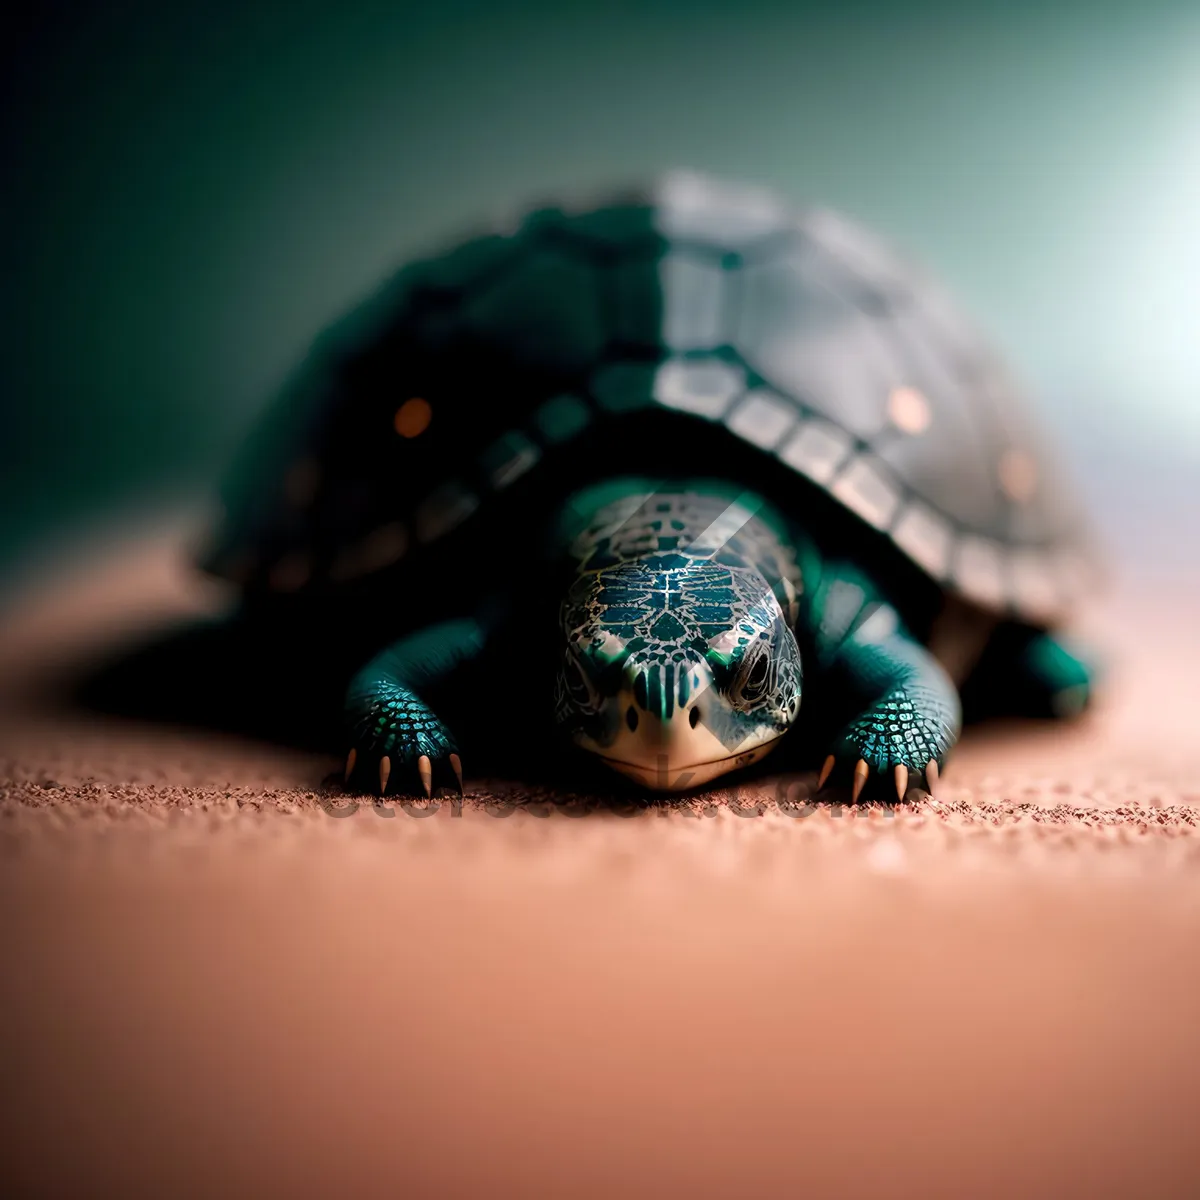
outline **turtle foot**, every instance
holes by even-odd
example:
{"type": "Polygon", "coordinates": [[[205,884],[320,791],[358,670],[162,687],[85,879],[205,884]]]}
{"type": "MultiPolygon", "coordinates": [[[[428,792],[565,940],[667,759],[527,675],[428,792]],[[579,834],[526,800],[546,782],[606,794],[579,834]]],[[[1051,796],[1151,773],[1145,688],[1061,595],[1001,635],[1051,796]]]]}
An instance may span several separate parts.
{"type": "Polygon", "coordinates": [[[819,790],[832,780],[849,783],[853,803],[866,793],[878,796],[882,791],[889,799],[903,801],[911,787],[920,787],[931,793],[937,785],[941,769],[955,740],[956,724],[953,713],[922,705],[917,697],[899,691],[872,706],[846,728],[832,747],[819,776],[819,790]]]}
{"type": "MultiPolygon", "coordinates": [[[[887,798],[903,802],[912,787],[920,788],[933,795],[940,779],[940,768],[937,758],[931,758],[923,768],[908,766],[905,762],[881,763],[878,759],[873,763],[864,757],[854,762],[851,785],[851,803],[857,803],[869,784],[871,792],[877,792],[881,786],[885,793],[895,792],[887,798]]],[[[831,753],[823,764],[818,781],[818,792],[824,789],[827,784],[845,775],[853,758],[845,757],[840,761],[843,769],[839,771],[839,757],[831,753]]]]}
{"type": "MultiPolygon", "coordinates": [[[[349,751],[345,767],[344,780],[348,788],[353,780],[365,785],[367,790],[377,790],[381,796],[389,792],[410,794],[408,789],[400,785],[405,782],[412,783],[414,778],[413,764],[407,763],[402,755],[386,754],[375,756],[374,766],[370,766],[370,755],[366,767],[359,772],[359,755],[356,747],[349,751]]],[[[453,752],[435,759],[428,755],[419,755],[415,762],[415,778],[426,798],[431,798],[435,781],[448,784],[453,777],[459,795],[464,795],[464,787],[461,757],[453,752]]]]}
{"type": "Polygon", "coordinates": [[[347,712],[353,743],[346,760],[344,779],[348,788],[366,791],[431,797],[435,786],[455,786],[461,795],[463,788],[462,761],[450,730],[415,693],[399,685],[379,682],[372,691],[351,696],[347,712]]]}

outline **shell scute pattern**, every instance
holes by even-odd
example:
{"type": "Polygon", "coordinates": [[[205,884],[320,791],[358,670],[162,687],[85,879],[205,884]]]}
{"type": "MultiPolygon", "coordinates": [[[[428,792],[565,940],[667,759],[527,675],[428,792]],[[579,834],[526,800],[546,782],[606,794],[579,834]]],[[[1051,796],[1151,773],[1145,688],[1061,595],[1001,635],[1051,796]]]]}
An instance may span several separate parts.
{"type": "MultiPolygon", "coordinates": [[[[1076,509],[1048,466],[1023,414],[1021,398],[996,357],[941,289],[851,221],[823,210],[790,211],[770,194],[682,174],[666,178],[634,202],[581,209],[542,208],[511,232],[486,236],[405,269],[362,308],[321,339],[247,460],[252,468],[232,494],[225,550],[255,553],[263,582],[277,562],[302,552],[309,567],[303,586],[345,577],[346,548],[377,540],[401,555],[481,518],[489,495],[537,474],[550,456],[568,454],[597,422],[633,422],[653,408],[674,414],[680,446],[694,420],[716,427],[806,477],[875,527],[932,577],[989,608],[1059,614],[1091,579],[1076,509]],[[434,413],[428,432],[407,442],[390,431],[395,407],[413,394],[427,397],[434,413]],[[315,485],[301,504],[287,500],[286,476],[300,459],[316,463],[315,485]],[[455,493],[445,517],[445,489],[455,493]]],[[[349,556],[370,570],[388,555],[349,556]]]]}
{"type": "Polygon", "coordinates": [[[543,369],[575,375],[598,360],[608,336],[602,316],[594,268],[587,261],[558,252],[537,250],[524,256],[488,289],[473,294],[461,312],[466,330],[480,340],[495,344],[498,349],[518,360],[530,361],[543,369]]]}
{"type": "MultiPolygon", "coordinates": [[[[602,506],[573,539],[569,551],[579,571],[560,613],[569,658],[591,656],[602,670],[628,670],[637,704],[670,718],[676,704],[684,706],[702,690],[708,668],[731,673],[761,658],[761,673],[749,672],[754,692],[734,700],[748,709],[799,705],[800,681],[795,657],[771,652],[770,639],[795,625],[802,579],[793,552],[768,521],[742,503],[740,497],[701,492],[680,494],[663,503],[651,491],[602,506]]],[[[557,702],[564,711],[586,699],[561,692],[557,702]]],[[[584,676],[569,670],[562,675],[585,688],[584,676]]]]}
{"type": "MultiPolygon", "coordinates": [[[[751,564],[764,573],[790,623],[795,623],[803,583],[793,548],[779,536],[777,519],[760,514],[757,500],[750,506],[718,492],[696,491],[661,503],[650,493],[629,495],[601,508],[571,541],[570,555],[577,564],[580,577],[644,559],[648,555],[656,555],[663,572],[689,567],[689,576],[705,563],[717,573],[705,583],[699,610],[723,589],[735,586],[727,579],[727,569],[746,570],[751,564]]],[[[721,597],[719,603],[727,603],[731,597],[721,597]]]]}

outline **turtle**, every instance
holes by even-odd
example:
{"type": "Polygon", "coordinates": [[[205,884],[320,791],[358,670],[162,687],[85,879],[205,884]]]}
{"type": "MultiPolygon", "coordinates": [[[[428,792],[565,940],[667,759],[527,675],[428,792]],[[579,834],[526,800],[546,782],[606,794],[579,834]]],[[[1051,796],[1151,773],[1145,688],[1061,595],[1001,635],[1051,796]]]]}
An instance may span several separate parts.
{"type": "MultiPolygon", "coordinates": [[[[244,608],[284,639],[297,664],[337,650],[341,656],[320,703],[340,705],[347,788],[430,796],[435,785],[463,788],[462,755],[476,744],[508,747],[517,763],[539,760],[550,746],[655,793],[687,792],[791,744],[810,756],[819,784],[902,800],[913,786],[933,790],[962,729],[964,714],[1064,717],[1082,712],[1094,694],[1093,671],[1059,631],[1097,579],[1097,560],[1084,512],[1005,361],[937,279],[879,235],[829,207],[793,204],[769,188],[676,170],[636,186],[544,202],[392,271],[365,301],[322,333],[270,403],[223,482],[222,511],[200,565],[238,585],[244,608]]],[[[294,687],[272,680],[264,704],[294,687]]]]}

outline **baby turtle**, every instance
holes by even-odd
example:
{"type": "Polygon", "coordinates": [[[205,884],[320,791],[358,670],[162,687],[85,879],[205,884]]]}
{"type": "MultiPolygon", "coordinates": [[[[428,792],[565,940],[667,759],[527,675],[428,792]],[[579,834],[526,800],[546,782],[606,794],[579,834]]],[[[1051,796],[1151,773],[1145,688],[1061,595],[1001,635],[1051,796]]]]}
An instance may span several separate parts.
{"type": "Polygon", "coordinates": [[[1001,362],[937,284],[859,226],[825,209],[792,210],[769,192],[675,173],[642,190],[589,205],[552,205],[398,272],[368,302],[325,332],[259,426],[224,489],[225,516],[203,560],[208,569],[240,583],[249,609],[287,623],[296,656],[345,647],[346,782],[384,792],[423,792],[462,773],[460,751],[487,734],[528,760],[541,756],[553,731],[649,789],[681,791],[754,761],[802,729],[821,776],[904,796],[909,785],[933,786],[959,733],[963,712],[1073,715],[1089,700],[1089,672],[1051,633],[1095,578],[1083,522],[1001,362]]]}

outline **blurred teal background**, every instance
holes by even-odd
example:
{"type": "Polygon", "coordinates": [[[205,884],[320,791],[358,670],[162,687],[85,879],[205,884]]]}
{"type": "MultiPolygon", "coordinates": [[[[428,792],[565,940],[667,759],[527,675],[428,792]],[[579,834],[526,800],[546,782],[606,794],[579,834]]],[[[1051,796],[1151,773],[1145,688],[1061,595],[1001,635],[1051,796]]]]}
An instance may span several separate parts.
{"type": "Polygon", "coordinates": [[[1161,557],[1195,554],[1200,472],[1200,4],[1185,2],[952,4],[576,3],[266,4],[179,0],[171,4],[44,5],[9,39],[3,84],[4,257],[0,359],[0,572],[13,569],[70,528],[202,493],[266,398],[320,327],[410,253],[443,242],[531,197],[684,165],[775,184],[797,199],[830,203],[875,226],[937,269],[1006,350],[1032,389],[1108,535],[1161,557]]]}

